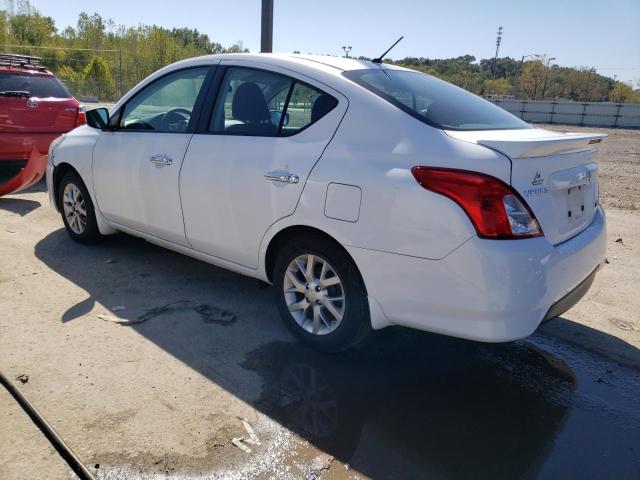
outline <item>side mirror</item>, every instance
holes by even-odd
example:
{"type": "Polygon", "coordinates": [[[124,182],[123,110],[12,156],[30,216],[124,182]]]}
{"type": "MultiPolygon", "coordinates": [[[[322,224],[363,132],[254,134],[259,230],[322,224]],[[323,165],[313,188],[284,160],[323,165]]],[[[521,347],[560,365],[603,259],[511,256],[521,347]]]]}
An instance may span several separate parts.
{"type": "MultiPolygon", "coordinates": [[[[279,126],[282,118],[282,112],[279,110],[271,110],[270,113],[270,119],[271,123],[275,126],[279,126]]],[[[283,125],[284,126],[288,125],[289,121],[289,113],[285,113],[283,125]]]]}
{"type": "Polygon", "coordinates": [[[108,127],[109,121],[109,113],[108,109],[104,108],[96,108],[98,109],[93,109],[86,112],[86,121],[87,125],[93,128],[104,130],[108,127]]]}

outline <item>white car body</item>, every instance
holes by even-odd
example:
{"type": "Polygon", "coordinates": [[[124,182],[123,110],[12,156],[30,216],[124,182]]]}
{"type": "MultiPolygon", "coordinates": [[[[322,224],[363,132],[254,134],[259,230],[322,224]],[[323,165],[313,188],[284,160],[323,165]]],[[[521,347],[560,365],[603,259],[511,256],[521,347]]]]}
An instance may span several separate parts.
{"type": "Polygon", "coordinates": [[[155,73],[133,89],[110,110],[113,115],[140,89],[171,71],[199,65],[236,65],[278,72],[321,89],[336,98],[339,105],[306,130],[290,137],[266,137],[102,131],[87,126],[79,127],[51,145],[47,177],[52,204],[56,206],[54,170],[64,164],[78,171],[96,207],[97,224],[102,235],[121,231],[224,268],[269,282],[273,239],[290,228],[308,227],[325,233],[344,247],[356,264],[366,287],[372,327],[376,330],[393,324],[481,341],[508,341],[529,336],[557,302],[574,292],[565,307],[574,303],[586,290],[605,253],[605,215],[598,201],[595,143],[604,135],[562,134],[541,129],[481,131],[449,131],[427,125],[343,76],[343,71],[371,68],[400,70],[394,66],[330,57],[307,57],[295,55],[235,54],[202,57],[175,63],[155,73]],[[465,212],[451,199],[420,187],[410,170],[417,165],[481,172],[509,184],[527,201],[545,236],[508,240],[481,239],[465,212]],[[566,189],[578,186],[584,189],[583,212],[578,218],[566,220],[566,189]],[[298,175],[299,183],[270,182],[263,177],[266,172],[298,175]],[[161,167],[148,161],[150,155],[170,155],[174,164],[161,167]]]}

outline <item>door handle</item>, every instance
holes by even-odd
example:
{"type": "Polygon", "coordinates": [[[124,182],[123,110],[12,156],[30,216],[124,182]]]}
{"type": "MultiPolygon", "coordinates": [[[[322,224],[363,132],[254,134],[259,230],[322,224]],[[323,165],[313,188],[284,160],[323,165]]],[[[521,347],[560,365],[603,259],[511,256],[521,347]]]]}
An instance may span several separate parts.
{"type": "Polygon", "coordinates": [[[298,175],[282,172],[267,172],[264,176],[267,180],[271,181],[291,184],[295,184],[299,182],[299,178],[298,175]]]}
{"type": "Polygon", "coordinates": [[[154,155],[150,157],[150,162],[158,165],[167,166],[172,164],[172,159],[166,155],[162,154],[158,154],[160,155],[154,155]]]}

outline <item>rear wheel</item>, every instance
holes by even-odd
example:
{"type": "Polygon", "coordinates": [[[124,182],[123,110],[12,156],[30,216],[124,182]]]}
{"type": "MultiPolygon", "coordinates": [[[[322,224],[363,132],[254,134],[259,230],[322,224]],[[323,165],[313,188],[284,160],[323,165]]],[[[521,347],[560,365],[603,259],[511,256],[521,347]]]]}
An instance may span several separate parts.
{"type": "Polygon", "coordinates": [[[371,331],[367,294],[357,267],[349,256],[339,245],[324,237],[317,235],[306,235],[290,240],[281,250],[275,265],[273,278],[276,290],[278,308],[285,323],[292,333],[305,344],[322,351],[333,352],[345,350],[355,346],[363,341],[371,331]]]}
{"type": "Polygon", "coordinates": [[[94,243],[103,238],[98,229],[93,204],[84,183],[77,173],[73,172],[67,172],[61,179],[58,190],[59,199],[58,199],[64,225],[66,230],[73,239],[81,243],[94,243]]]}

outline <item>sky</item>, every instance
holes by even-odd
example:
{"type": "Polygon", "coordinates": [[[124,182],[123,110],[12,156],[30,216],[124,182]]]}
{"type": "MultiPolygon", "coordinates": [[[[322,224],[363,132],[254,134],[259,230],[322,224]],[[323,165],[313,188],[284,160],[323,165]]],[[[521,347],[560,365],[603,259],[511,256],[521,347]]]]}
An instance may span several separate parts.
{"type": "MultiPolygon", "coordinates": [[[[274,32],[273,47],[275,52],[290,52],[298,50],[304,53],[343,54],[342,46],[352,46],[351,55],[378,56],[402,34],[406,38],[388,55],[393,58],[415,57],[444,58],[470,54],[478,58],[491,58],[495,53],[495,38],[499,25],[504,30],[500,56],[510,56],[517,59],[529,54],[546,54],[557,59],[552,62],[564,66],[595,67],[599,73],[625,81],[640,81],[640,0],[399,0],[274,0],[274,32]]],[[[123,25],[154,24],[169,28],[187,26],[208,34],[210,39],[226,46],[239,41],[253,52],[260,50],[260,0],[183,0],[173,1],[140,0],[30,0],[45,15],[53,17],[59,30],[76,25],[79,12],[96,13],[123,25]]]]}

